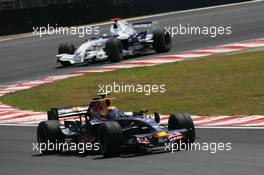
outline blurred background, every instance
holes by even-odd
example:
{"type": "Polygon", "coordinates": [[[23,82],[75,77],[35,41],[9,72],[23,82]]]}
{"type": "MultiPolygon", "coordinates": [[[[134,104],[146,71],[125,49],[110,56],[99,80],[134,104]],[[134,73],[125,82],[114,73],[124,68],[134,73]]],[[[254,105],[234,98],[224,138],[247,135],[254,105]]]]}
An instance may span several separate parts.
{"type": "Polygon", "coordinates": [[[123,18],[137,16],[173,11],[197,8],[202,7],[222,4],[245,1],[248,0],[0,0],[0,36],[5,35],[29,32],[33,31],[32,27],[38,27],[50,25],[51,26],[70,26],[86,24],[103,21],[106,21],[114,17],[119,17],[123,18]]]}

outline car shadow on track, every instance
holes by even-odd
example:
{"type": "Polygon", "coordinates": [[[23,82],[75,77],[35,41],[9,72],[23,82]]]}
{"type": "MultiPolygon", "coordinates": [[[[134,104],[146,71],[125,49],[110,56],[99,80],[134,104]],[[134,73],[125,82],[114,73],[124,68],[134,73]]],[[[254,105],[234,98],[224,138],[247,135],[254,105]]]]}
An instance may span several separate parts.
{"type": "MultiPolygon", "coordinates": [[[[159,154],[162,154],[169,153],[169,151],[165,151],[164,149],[157,149],[155,150],[140,150],[128,151],[124,152],[126,151],[120,152],[122,153],[118,156],[116,157],[125,158],[131,158],[145,156],[143,157],[148,156],[159,154]]],[[[108,157],[110,158],[104,157],[100,155],[99,157],[95,157],[93,158],[94,160],[109,159],[114,158],[112,157],[108,157]]]]}
{"type": "Polygon", "coordinates": [[[128,150],[126,149],[121,151],[120,155],[113,157],[106,157],[102,156],[99,152],[93,152],[81,153],[69,151],[64,152],[60,152],[52,154],[45,155],[40,153],[38,154],[32,155],[32,157],[41,157],[50,156],[69,157],[78,157],[82,158],[87,157],[87,156],[92,157],[93,160],[109,159],[114,158],[130,158],[144,156],[149,156],[159,154],[169,153],[171,151],[167,151],[163,149],[165,148],[160,148],[152,150],[144,149],[128,150]]]}

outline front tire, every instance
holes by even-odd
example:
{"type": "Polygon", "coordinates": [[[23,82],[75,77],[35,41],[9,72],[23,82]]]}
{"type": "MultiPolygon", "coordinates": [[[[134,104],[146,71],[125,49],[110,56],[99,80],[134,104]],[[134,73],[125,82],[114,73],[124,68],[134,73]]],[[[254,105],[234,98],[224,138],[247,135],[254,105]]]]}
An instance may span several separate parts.
{"type": "Polygon", "coordinates": [[[60,64],[64,67],[68,67],[72,65],[70,62],[66,61],[61,61],[60,64]]]}
{"type": "Polygon", "coordinates": [[[39,146],[42,150],[42,153],[45,154],[55,153],[56,152],[61,150],[51,149],[48,144],[48,143],[55,144],[63,143],[65,138],[59,127],[60,124],[59,121],[53,120],[49,120],[47,121],[43,121],[40,123],[39,124],[37,130],[37,141],[39,145],[39,146]]]}
{"type": "Polygon", "coordinates": [[[162,53],[169,52],[171,48],[171,43],[172,43],[170,34],[165,32],[165,31],[158,29],[153,31],[153,46],[154,50],[158,53],[162,53]]]}
{"type": "MultiPolygon", "coordinates": [[[[58,52],[59,56],[61,54],[74,54],[76,49],[74,45],[71,43],[64,42],[66,43],[62,43],[59,45],[58,52]]],[[[69,61],[59,61],[62,66],[64,67],[68,67],[72,65],[69,61]]]]}
{"type": "Polygon", "coordinates": [[[195,141],[195,129],[193,121],[191,117],[188,113],[184,112],[178,112],[174,114],[171,114],[168,121],[168,129],[171,130],[184,129],[188,129],[189,131],[188,138],[189,136],[189,142],[192,143],[195,141]]]}
{"type": "Polygon", "coordinates": [[[98,136],[99,134],[100,150],[104,157],[112,157],[118,155],[120,152],[120,147],[122,143],[123,139],[123,133],[121,127],[118,122],[114,121],[108,121],[104,123],[99,127],[98,136]]]}
{"type": "Polygon", "coordinates": [[[105,49],[106,53],[107,54],[110,61],[113,62],[120,62],[122,60],[123,56],[123,49],[122,44],[120,40],[116,38],[111,38],[107,40],[105,45],[105,49]]]}

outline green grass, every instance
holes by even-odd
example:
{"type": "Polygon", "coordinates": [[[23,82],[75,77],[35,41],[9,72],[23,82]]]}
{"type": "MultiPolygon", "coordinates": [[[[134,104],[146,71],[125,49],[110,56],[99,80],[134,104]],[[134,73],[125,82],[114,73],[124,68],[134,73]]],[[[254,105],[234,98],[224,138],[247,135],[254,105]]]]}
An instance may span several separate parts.
{"type": "Polygon", "coordinates": [[[147,96],[142,93],[115,93],[111,95],[117,98],[113,103],[123,111],[132,111],[147,108],[151,111],[156,111],[167,114],[177,111],[186,111],[192,114],[199,115],[225,115],[242,114],[247,115],[264,114],[264,51],[257,51],[230,55],[224,55],[205,59],[183,62],[159,65],[151,67],[124,69],[116,71],[83,76],[71,78],[54,83],[42,85],[31,89],[6,95],[0,98],[1,102],[23,109],[30,109],[36,111],[45,111],[50,108],[84,104],[88,104],[89,100],[97,93],[99,89],[98,85],[118,83],[119,84],[149,84],[166,84],[166,93],[153,93],[147,96]]]}

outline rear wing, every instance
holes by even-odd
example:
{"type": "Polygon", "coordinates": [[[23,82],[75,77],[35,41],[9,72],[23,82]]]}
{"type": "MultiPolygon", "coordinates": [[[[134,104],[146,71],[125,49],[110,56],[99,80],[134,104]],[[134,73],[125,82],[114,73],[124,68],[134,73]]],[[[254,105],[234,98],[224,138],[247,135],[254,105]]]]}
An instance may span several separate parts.
{"type": "Polygon", "coordinates": [[[48,120],[59,120],[60,118],[64,118],[76,116],[81,116],[87,114],[87,111],[89,107],[87,106],[73,106],[75,107],[59,108],[52,108],[51,110],[47,111],[48,120]]]}
{"type": "Polygon", "coordinates": [[[132,27],[135,29],[141,29],[139,28],[143,29],[146,28],[151,29],[155,30],[153,29],[159,29],[160,27],[160,26],[159,22],[155,21],[150,21],[152,22],[138,22],[132,23],[132,27]]]}

